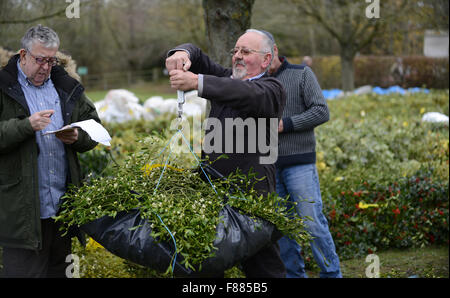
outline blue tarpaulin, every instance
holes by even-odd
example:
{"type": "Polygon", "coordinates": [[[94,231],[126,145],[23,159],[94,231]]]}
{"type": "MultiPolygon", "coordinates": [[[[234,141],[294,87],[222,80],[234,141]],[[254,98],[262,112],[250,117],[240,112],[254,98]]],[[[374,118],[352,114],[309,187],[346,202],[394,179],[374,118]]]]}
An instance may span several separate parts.
{"type": "Polygon", "coordinates": [[[323,94],[326,100],[327,99],[333,99],[342,94],[343,94],[343,91],[338,89],[334,89],[330,90],[322,90],[323,94]]]}
{"type": "MultiPolygon", "coordinates": [[[[417,93],[421,92],[425,93],[429,93],[430,91],[429,89],[416,87],[407,89],[405,89],[399,86],[392,86],[388,88],[382,88],[377,86],[372,88],[372,93],[378,94],[381,95],[385,95],[395,93],[399,94],[404,95],[408,93],[417,93]]],[[[344,94],[343,90],[337,89],[332,89],[330,90],[322,90],[325,99],[334,99],[344,94]]]]}

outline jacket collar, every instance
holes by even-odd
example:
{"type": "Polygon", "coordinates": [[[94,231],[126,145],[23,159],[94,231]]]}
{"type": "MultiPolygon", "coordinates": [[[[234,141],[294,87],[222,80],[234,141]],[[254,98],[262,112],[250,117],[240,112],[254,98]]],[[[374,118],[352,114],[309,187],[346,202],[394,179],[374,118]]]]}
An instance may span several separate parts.
{"type": "Polygon", "coordinates": [[[289,63],[286,58],[287,57],[281,56],[279,56],[279,60],[282,62],[280,66],[277,71],[273,76],[276,77],[284,70],[286,69],[289,64],[289,63]]]}

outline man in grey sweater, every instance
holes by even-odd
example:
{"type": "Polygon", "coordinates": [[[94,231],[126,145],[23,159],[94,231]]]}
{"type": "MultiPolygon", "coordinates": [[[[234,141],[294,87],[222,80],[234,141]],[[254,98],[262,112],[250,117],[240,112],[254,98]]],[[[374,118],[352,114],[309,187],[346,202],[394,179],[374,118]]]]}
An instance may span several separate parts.
{"type": "MultiPolygon", "coordinates": [[[[274,46],[274,57],[269,72],[283,84],[286,92],[286,104],[282,118],[279,123],[279,154],[276,166],[277,193],[283,197],[289,195],[291,201],[296,202],[295,210],[301,217],[310,216],[313,220],[306,220],[308,229],[314,239],[311,243],[311,248],[315,259],[321,270],[320,277],[342,277],[339,261],[333,240],[329,230],[328,223],[322,211],[322,201],[316,163],[315,141],[314,128],[329,120],[329,111],[320,87],[314,74],[308,66],[290,64],[285,57],[278,57],[278,47],[274,46]]],[[[284,237],[279,240],[281,256],[285,264],[287,272],[287,277],[307,277],[304,261],[300,253],[302,248],[293,240],[284,237]]],[[[265,32],[269,38],[274,39],[270,33],[265,32]]]]}

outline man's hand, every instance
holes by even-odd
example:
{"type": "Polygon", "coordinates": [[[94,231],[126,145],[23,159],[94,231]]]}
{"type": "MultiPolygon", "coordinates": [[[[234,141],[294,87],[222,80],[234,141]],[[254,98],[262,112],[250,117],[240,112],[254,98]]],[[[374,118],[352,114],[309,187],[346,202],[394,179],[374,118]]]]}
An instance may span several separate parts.
{"type": "MultiPolygon", "coordinates": [[[[78,140],[78,130],[77,128],[73,128],[73,129],[63,131],[55,133],[55,136],[61,140],[64,144],[68,144],[68,145],[72,144],[78,140]]],[[[62,128],[66,128],[70,126],[66,126],[62,128]]]]}
{"type": "Polygon", "coordinates": [[[173,70],[169,72],[171,87],[174,89],[184,91],[197,90],[198,88],[198,75],[195,74],[191,72],[180,70],[173,70]]]}
{"type": "Polygon", "coordinates": [[[38,112],[37,112],[33,114],[28,118],[32,127],[34,131],[38,131],[42,130],[47,127],[50,122],[51,122],[50,117],[54,114],[55,110],[46,110],[38,112]]]}
{"type": "Polygon", "coordinates": [[[184,51],[176,51],[175,53],[166,59],[166,67],[169,73],[173,70],[182,70],[187,71],[190,69],[191,63],[188,53],[184,51]]]}
{"type": "Polygon", "coordinates": [[[283,126],[283,122],[282,119],[280,119],[278,129],[278,133],[279,133],[283,132],[284,128],[283,126]]]}

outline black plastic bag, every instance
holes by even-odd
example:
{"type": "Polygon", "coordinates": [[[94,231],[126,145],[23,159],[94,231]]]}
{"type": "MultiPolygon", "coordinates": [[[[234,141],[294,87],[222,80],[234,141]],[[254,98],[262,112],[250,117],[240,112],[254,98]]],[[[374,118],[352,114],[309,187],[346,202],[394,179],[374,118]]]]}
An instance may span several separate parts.
{"type": "MultiPolygon", "coordinates": [[[[263,219],[246,215],[226,204],[219,214],[222,218],[216,228],[216,237],[213,245],[217,248],[214,256],[207,259],[194,271],[181,264],[183,259],[181,255],[177,255],[175,264],[171,263],[175,252],[175,244],[171,241],[159,241],[150,236],[151,232],[151,225],[146,219],[142,219],[138,209],[129,212],[119,212],[115,218],[105,216],[82,226],[81,229],[112,253],[122,258],[156,270],[160,272],[165,272],[169,266],[173,266],[173,272],[175,277],[210,277],[221,276],[224,271],[253,255],[265,246],[278,240],[282,235],[274,225],[263,219]]],[[[210,167],[203,167],[215,179],[224,179],[222,175],[210,167]]]]}
{"type": "MultiPolygon", "coordinates": [[[[201,270],[192,271],[181,264],[182,256],[178,254],[174,267],[174,276],[179,277],[213,277],[221,274],[241,261],[253,255],[266,245],[279,239],[281,235],[271,223],[261,219],[254,219],[227,205],[221,211],[219,216],[224,216],[216,229],[216,238],[213,246],[217,248],[214,256],[207,259],[202,263],[201,270]]],[[[156,270],[164,273],[170,265],[175,252],[175,247],[173,241],[159,242],[150,236],[151,228],[148,221],[141,218],[138,209],[131,212],[122,212],[117,214],[115,218],[105,216],[90,223],[83,225],[81,229],[112,253],[122,258],[156,270]],[[137,226],[138,228],[130,229],[137,226]]]]}

